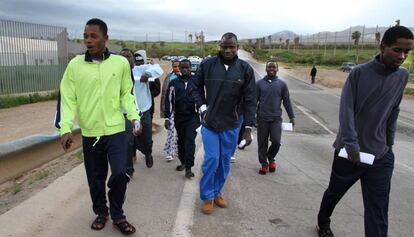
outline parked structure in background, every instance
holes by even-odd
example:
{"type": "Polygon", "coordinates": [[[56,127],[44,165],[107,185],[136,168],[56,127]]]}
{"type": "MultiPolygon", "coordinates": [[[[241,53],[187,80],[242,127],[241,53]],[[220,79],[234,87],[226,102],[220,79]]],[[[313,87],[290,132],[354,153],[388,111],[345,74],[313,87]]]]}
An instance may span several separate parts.
{"type": "MultiPolygon", "coordinates": [[[[57,90],[64,71],[68,63],[68,60],[78,54],[84,53],[87,50],[83,44],[73,42],[68,40],[68,34],[65,27],[27,23],[0,19],[0,95],[8,95],[26,93],[33,93],[57,90]]],[[[109,50],[113,52],[118,52],[122,49],[120,45],[108,45],[109,50]]]]}
{"type": "Polygon", "coordinates": [[[22,93],[28,93],[44,91],[57,90],[65,68],[68,62],[67,39],[67,33],[66,28],[62,27],[36,24],[5,20],[0,20],[0,95],[22,93]]]}

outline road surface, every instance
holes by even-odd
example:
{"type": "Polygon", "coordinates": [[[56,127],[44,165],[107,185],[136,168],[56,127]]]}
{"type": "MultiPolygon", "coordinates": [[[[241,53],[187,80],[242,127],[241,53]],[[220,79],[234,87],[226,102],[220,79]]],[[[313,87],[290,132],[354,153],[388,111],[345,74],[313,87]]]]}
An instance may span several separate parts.
{"type": "MultiPolygon", "coordinates": [[[[309,84],[282,72],[278,74],[287,82],[294,105],[297,125],[294,132],[284,132],[282,138],[282,146],[276,160],[278,165],[276,173],[263,176],[258,174],[257,141],[242,151],[238,150],[236,154],[237,162],[232,165],[231,173],[223,191],[223,196],[229,203],[229,207],[225,209],[216,208],[212,215],[205,215],[200,212],[201,202],[199,198],[198,183],[203,155],[202,146],[198,135],[195,172],[196,176],[193,180],[184,179],[184,173],[175,171],[178,160],[168,163],[163,159],[162,148],[167,133],[164,131],[154,136],[154,153],[155,163],[152,169],[146,169],[144,159],[139,159],[135,165],[136,173],[129,186],[125,208],[128,219],[137,227],[137,236],[275,236],[279,237],[296,236],[315,236],[316,217],[323,193],[328,183],[333,154],[332,144],[338,125],[338,115],[339,97],[336,93],[309,84]]],[[[92,231],[89,226],[94,217],[91,210],[91,205],[83,166],[81,165],[62,177],[45,189],[17,207],[0,216],[1,236],[122,236],[109,225],[103,231],[92,231]]],[[[414,164],[413,155],[414,127],[413,101],[407,101],[402,107],[408,109],[401,112],[395,147],[396,162],[392,183],[389,217],[389,236],[411,236],[414,231],[414,206],[411,201],[414,196],[414,164]]],[[[363,236],[363,209],[361,192],[359,185],[354,185],[336,208],[332,220],[332,228],[337,236],[363,236]]],[[[252,60],[246,52],[240,51],[239,56],[249,62],[254,68],[258,79],[265,74],[264,65],[252,60]]]]}

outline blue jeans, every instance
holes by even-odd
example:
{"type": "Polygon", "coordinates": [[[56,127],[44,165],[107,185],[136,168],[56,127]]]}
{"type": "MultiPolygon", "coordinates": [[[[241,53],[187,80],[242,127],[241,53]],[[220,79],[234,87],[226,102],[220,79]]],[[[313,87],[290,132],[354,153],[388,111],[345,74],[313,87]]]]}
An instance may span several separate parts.
{"type": "Polygon", "coordinates": [[[202,168],[203,175],[200,181],[200,198],[204,201],[209,200],[213,200],[215,196],[220,194],[230,170],[230,158],[233,154],[233,150],[237,144],[238,132],[238,128],[233,129],[220,132],[213,131],[203,126],[201,131],[203,144],[205,153],[202,168]]]}

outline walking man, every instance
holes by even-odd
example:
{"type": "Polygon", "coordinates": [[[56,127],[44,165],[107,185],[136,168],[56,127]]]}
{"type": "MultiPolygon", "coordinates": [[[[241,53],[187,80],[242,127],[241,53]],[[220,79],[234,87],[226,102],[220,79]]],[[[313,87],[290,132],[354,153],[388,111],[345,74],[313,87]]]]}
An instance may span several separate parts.
{"type": "Polygon", "coordinates": [[[142,122],[142,135],[135,137],[135,143],[136,147],[139,151],[145,155],[145,159],[147,168],[151,168],[153,165],[152,149],[153,145],[152,134],[152,117],[151,113],[152,99],[149,82],[153,81],[158,78],[163,74],[163,71],[159,65],[157,64],[152,65],[147,63],[147,58],[145,50],[139,50],[134,53],[136,67],[132,69],[135,82],[134,86],[136,99],[138,106],[142,113],[141,124],[142,122]]]}
{"type": "Polygon", "coordinates": [[[336,205],[352,185],[360,179],[364,206],[365,237],[386,237],[388,230],[388,211],[390,187],[394,164],[394,154],[392,148],[395,136],[399,107],[409,76],[408,71],[400,66],[404,61],[413,45],[413,34],[408,28],[401,26],[395,26],[388,29],[384,34],[380,44],[380,53],[370,61],[354,68],[350,73],[344,86],[341,96],[339,115],[340,124],[337,136],[333,145],[335,149],[331,175],[329,185],[323,196],[318,216],[317,232],[320,237],[334,237],[330,227],[330,218],[336,205]],[[360,164],[360,152],[370,153],[376,157],[372,165],[360,164]],[[339,151],[342,147],[346,150],[348,159],[338,157],[339,151]]]}
{"type": "Polygon", "coordinates": [[[315,83],[315,79],[317,72],[317,70],[314,64],[313,66],[310,73],[311,79],[311,83],[313,84],[315,83]]]}
{"type": "Polygon", "coordinates": [[[220,52],[215,56],[205,59],[200,65],[196,73],[194,80],[190,80],[191,86],[191,95],[200,111],[203,125],[201,131],[204,148],[204,160],[202,166],[203,175],[200,181],[200,197],[203,201],[202,212],[210,215],[213,211],[213,203],[220,207],[225,208],[227,204],[222,197],[221,192],[230,170],[230,159],[233,150],[236,145],[238,137],[238,128],[240,123],[237,108],[244,96],[244,116],[246,128],[243,136],[247,143],[251,143],[251,128],[254,123],[254,117],[256,102],[255,80],[253,70],[246,62],[238,58],[237,53],[239,46],[236,35],[232,33],[225,33],[220,40],[220,52]]]}
{"type": "Polygon", "coordinates": [[[185,58],[184,60],[180,61],[180,69],[181,75],[179,75],[177,79],[170,81],[167,91],[167,95],[165,101],[165,128],[168,130],[171,126],[169,118],[174,114],[174,120],[175,126],[178,136],[178,156],[181,164],[175,168],[178,171],[186,170],[185,176],[189,179],[195,176],[191,169],[194,165],[195,143],[196,134],[196,129],[199,125],[199,115],[193,100],[189,95],[188,91],[188,83],[193,77],[191,74],[191,62],[185,58]]]}
{"type": "Polygon", "coordinates": [[[277,76],[278,68],[278,64],[273,61],[266,62],[266,69],[267,75],[256,83],[257,97],[257,121],[258,125],[257,130],[258,152],[259,160],[261,167],[258,174],[265,175],[268,171],[275,172],[276,168],[275,158],[280,148],[281,143],[282,123],[282,111],[281,107],[282,101],[293,127],[295,123],[294,118],[294,114],[290,100],[289,91],[286,83],[277,76]],[[269,136],[272,146],[268,147],[269,136]]]}
{"type": "Polygon", "coordinates": [[[108,40],[106,23],[99,19],[93,18],[87,22],[84,31],[84,43],[87,49],[85,55],[79,55],[70,61],[63,76],[60,87],[60,96],[55,124],[60,131],[62,148],[66,151],[70,148],[73,141],[72,136],[73,120],[76,112],[82,133],[83,144],[84,162],[94,212],[97,216],[90,227],[95,230],[104,229],[109,213],[113,221],[113,225],[124,234],[131,234],[135,232],[135,228],[127,221],[122,208],[129,179],[126,173],[126,149],[125,120],[121,108],[127,110],[127,118],[135,125],[133,131],[135,135],[139,134],[139,112],[131,92],[132,87],[130,65],[124,57],[111,54],[105,46],[108,40]],[[105,185],[108,173],[108,162],[111,168],[111,175],[108,181],[109,210],[107,204],[105,185]]]}

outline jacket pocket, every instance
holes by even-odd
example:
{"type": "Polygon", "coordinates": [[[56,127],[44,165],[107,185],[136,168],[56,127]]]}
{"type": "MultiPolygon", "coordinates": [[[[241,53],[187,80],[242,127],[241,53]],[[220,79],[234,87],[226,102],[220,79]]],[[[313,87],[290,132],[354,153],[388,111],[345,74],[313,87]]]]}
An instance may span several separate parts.
{"type": "Polygon", "coordinates": [[[124,123],[124,118],[121,111],[121,107],[119,99],[112,99],[111,102],[112,107],[110,110],[106,111],[106,117],[107,115],[106,124],[109,126],[114,126],[119,125],[124,123]]]}

